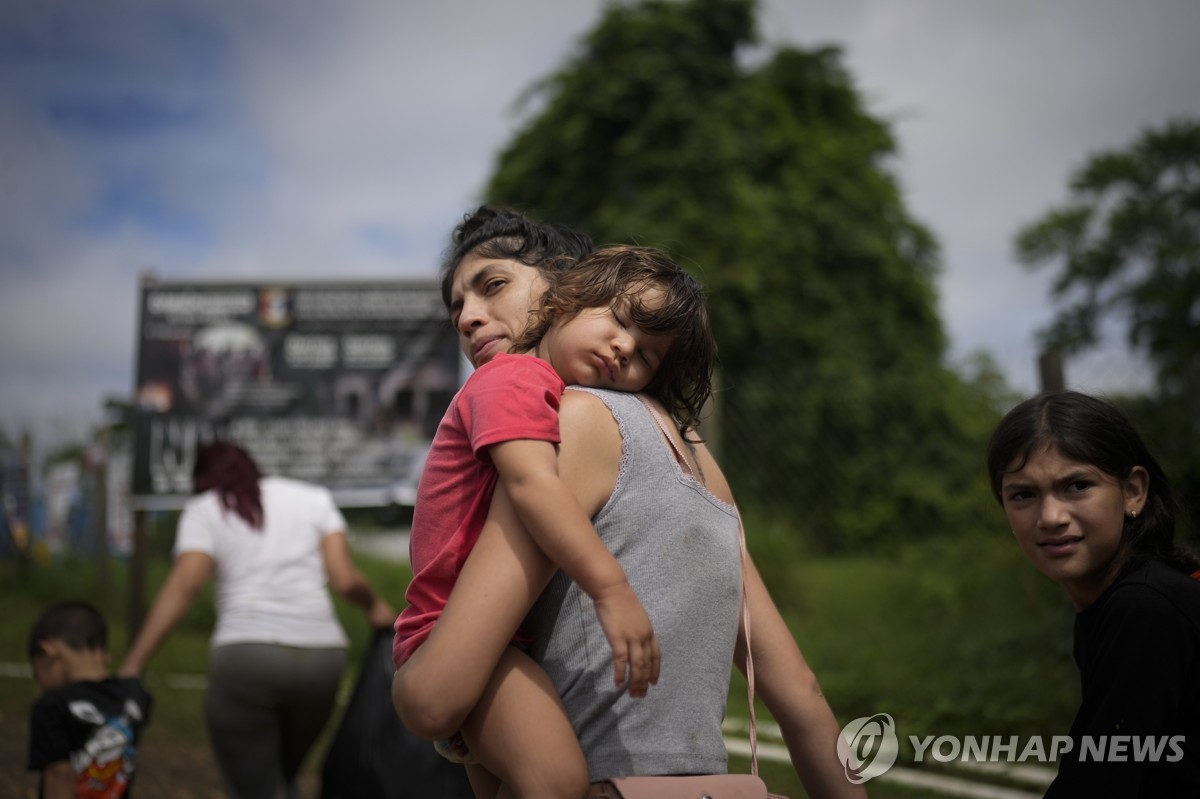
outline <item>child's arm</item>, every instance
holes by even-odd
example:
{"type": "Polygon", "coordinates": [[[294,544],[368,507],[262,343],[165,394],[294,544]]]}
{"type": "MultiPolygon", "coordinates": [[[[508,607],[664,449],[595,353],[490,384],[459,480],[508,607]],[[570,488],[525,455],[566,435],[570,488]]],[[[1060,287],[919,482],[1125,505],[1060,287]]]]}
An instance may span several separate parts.
{"type": "Polygon", "coordinates": [[[396,672],[392,688],[393,703],[404,724],[416,735],[431,739],[447,738],[462,727],[465,717],[477,704],[513,635],[557,569],[526,533],[502,486],[498,486],[492,498],[488,518],[460,573],[446,605],[427,639],[396,672]]]}
{"type": "Polygon", "coordinates": [[[500,478],[529,534],[548,557],[592,598],[602,627],[613,651],[616,685],[624,686],[628,669],[630,696],[644,696],[649,683],[657,683],[661,651],[649,619],[640,601],[629,585],[623,569],[597,536],[590,521],[572,492],[559,476],[556,446],[546,441],[519,439],[492,445],[488,451],[500,478]]]}
{"type": "Polygon", "coordinates": [[[75,773],[69,761],[63,760],[47,765],[43,770],[43,791],[41,795],[45,799],[75,799],[75,773]]]}

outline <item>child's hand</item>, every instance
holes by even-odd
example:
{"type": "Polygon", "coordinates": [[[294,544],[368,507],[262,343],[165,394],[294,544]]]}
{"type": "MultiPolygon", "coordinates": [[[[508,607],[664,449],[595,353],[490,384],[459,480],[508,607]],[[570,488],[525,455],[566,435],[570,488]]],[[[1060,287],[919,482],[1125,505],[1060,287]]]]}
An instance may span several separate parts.
{"type": "Polygon", "coordinates": [[[650,684],[657,684],[661,661],[660,647],[647,614],[638,598],[628,583],[621,583],[606,590],[594,599],[595,608],[603,631],[613,651],[615,684],[619,687],[625,686],[627,680],[629,696],[644,697],[650,684]]]}

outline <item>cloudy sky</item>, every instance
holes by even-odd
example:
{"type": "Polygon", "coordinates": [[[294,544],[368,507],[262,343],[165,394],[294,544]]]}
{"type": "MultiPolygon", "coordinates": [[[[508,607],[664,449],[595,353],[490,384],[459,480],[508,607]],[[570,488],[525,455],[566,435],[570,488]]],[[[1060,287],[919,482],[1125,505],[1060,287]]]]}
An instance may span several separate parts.
{"type": "MultiPolygon", "coordinates": [[[[137,285],[143,271],[178,280],[431,276],[454,221],[476,204],[496,154],[520,123],[513,104],[524,88],[562,64],[602,13],[602,0],[513,0],[509,3],[279,0],[0,0],[0,430],[34,429],[43,446],[82,435],[99,416],[102,397],[132,393],[137,285]]],[[[1064,198],[1067,175],[1089,152],[1124,146],[1142,130],[1174,116],[1200,114],[1200,4],[1192,0],[993,0],[763,0],[759,18],[765,46],[838,44],[873,112],[892,121],[902,150],[893,165],[910,207],[942,244],[941,310],[956,362],[981,349],[990,352],[1019,391],[1036,388],[1034,330],[1048,319],[1047,275],[1026,273],[1012,258],[1011,237],[1020,226],[1064,198]]],[[[1068,382],[1090,390],[1136,379],[1136,368],[1114,356],[1068,365],[1068,382]]]]}

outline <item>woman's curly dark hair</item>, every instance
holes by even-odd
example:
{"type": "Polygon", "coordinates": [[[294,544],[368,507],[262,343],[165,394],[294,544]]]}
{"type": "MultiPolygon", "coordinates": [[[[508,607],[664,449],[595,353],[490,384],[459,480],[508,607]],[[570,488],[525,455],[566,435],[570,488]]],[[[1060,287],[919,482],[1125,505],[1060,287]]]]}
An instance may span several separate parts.
{"type": "Polygon", "coordinates": [[[442,298],[447,309],[451,307],[451,288],[457,268],[469,254],[491,259],[513,260],[537,269],[547,279],[556,270],[567,269],[590,252],[593,245],[588,236],[569,227],[539,222],[514,209],[484,205],[465,217],[452,233],[450,245],[444,254],[440,271],[442,298]]]}

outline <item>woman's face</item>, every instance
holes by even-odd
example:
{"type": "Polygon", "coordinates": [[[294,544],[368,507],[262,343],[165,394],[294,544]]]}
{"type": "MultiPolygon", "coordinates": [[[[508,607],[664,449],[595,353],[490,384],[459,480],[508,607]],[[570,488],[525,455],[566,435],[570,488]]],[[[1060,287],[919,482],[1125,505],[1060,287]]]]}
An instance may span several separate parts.
{"type": "MultiPolygon", "coordinates": [[[[1123,482],[1092,465],[1071,460],[1054,447],[1043,447],[1032,451],[1021,469],[1005,473],[1001,483],[1001,500],[1013,533],[1026,557],[1048,578],[1063,585],[1077,611],[1088,607],[1114,581],[1119,564],[1114,562],[1121,543],[1126,514],[1141,512],[1148,488],[1148,475],[1144,468],[1137,466],[1123,482]]],[[[1010,470],[1021,464],[1014,462],[1010,470]]]]}
{"type": "Polygon", "coordinates": [[[501,352],[508,352],[514,340],[524,333],[531,320],[531,313],[547,289],[547,284],[537,269],[515,260],[487,258],[471,253],[462,260],[455,271],[451,286],[450,318],[458,333],[462,350],[475,367],[479,367],[501,352]]]}

